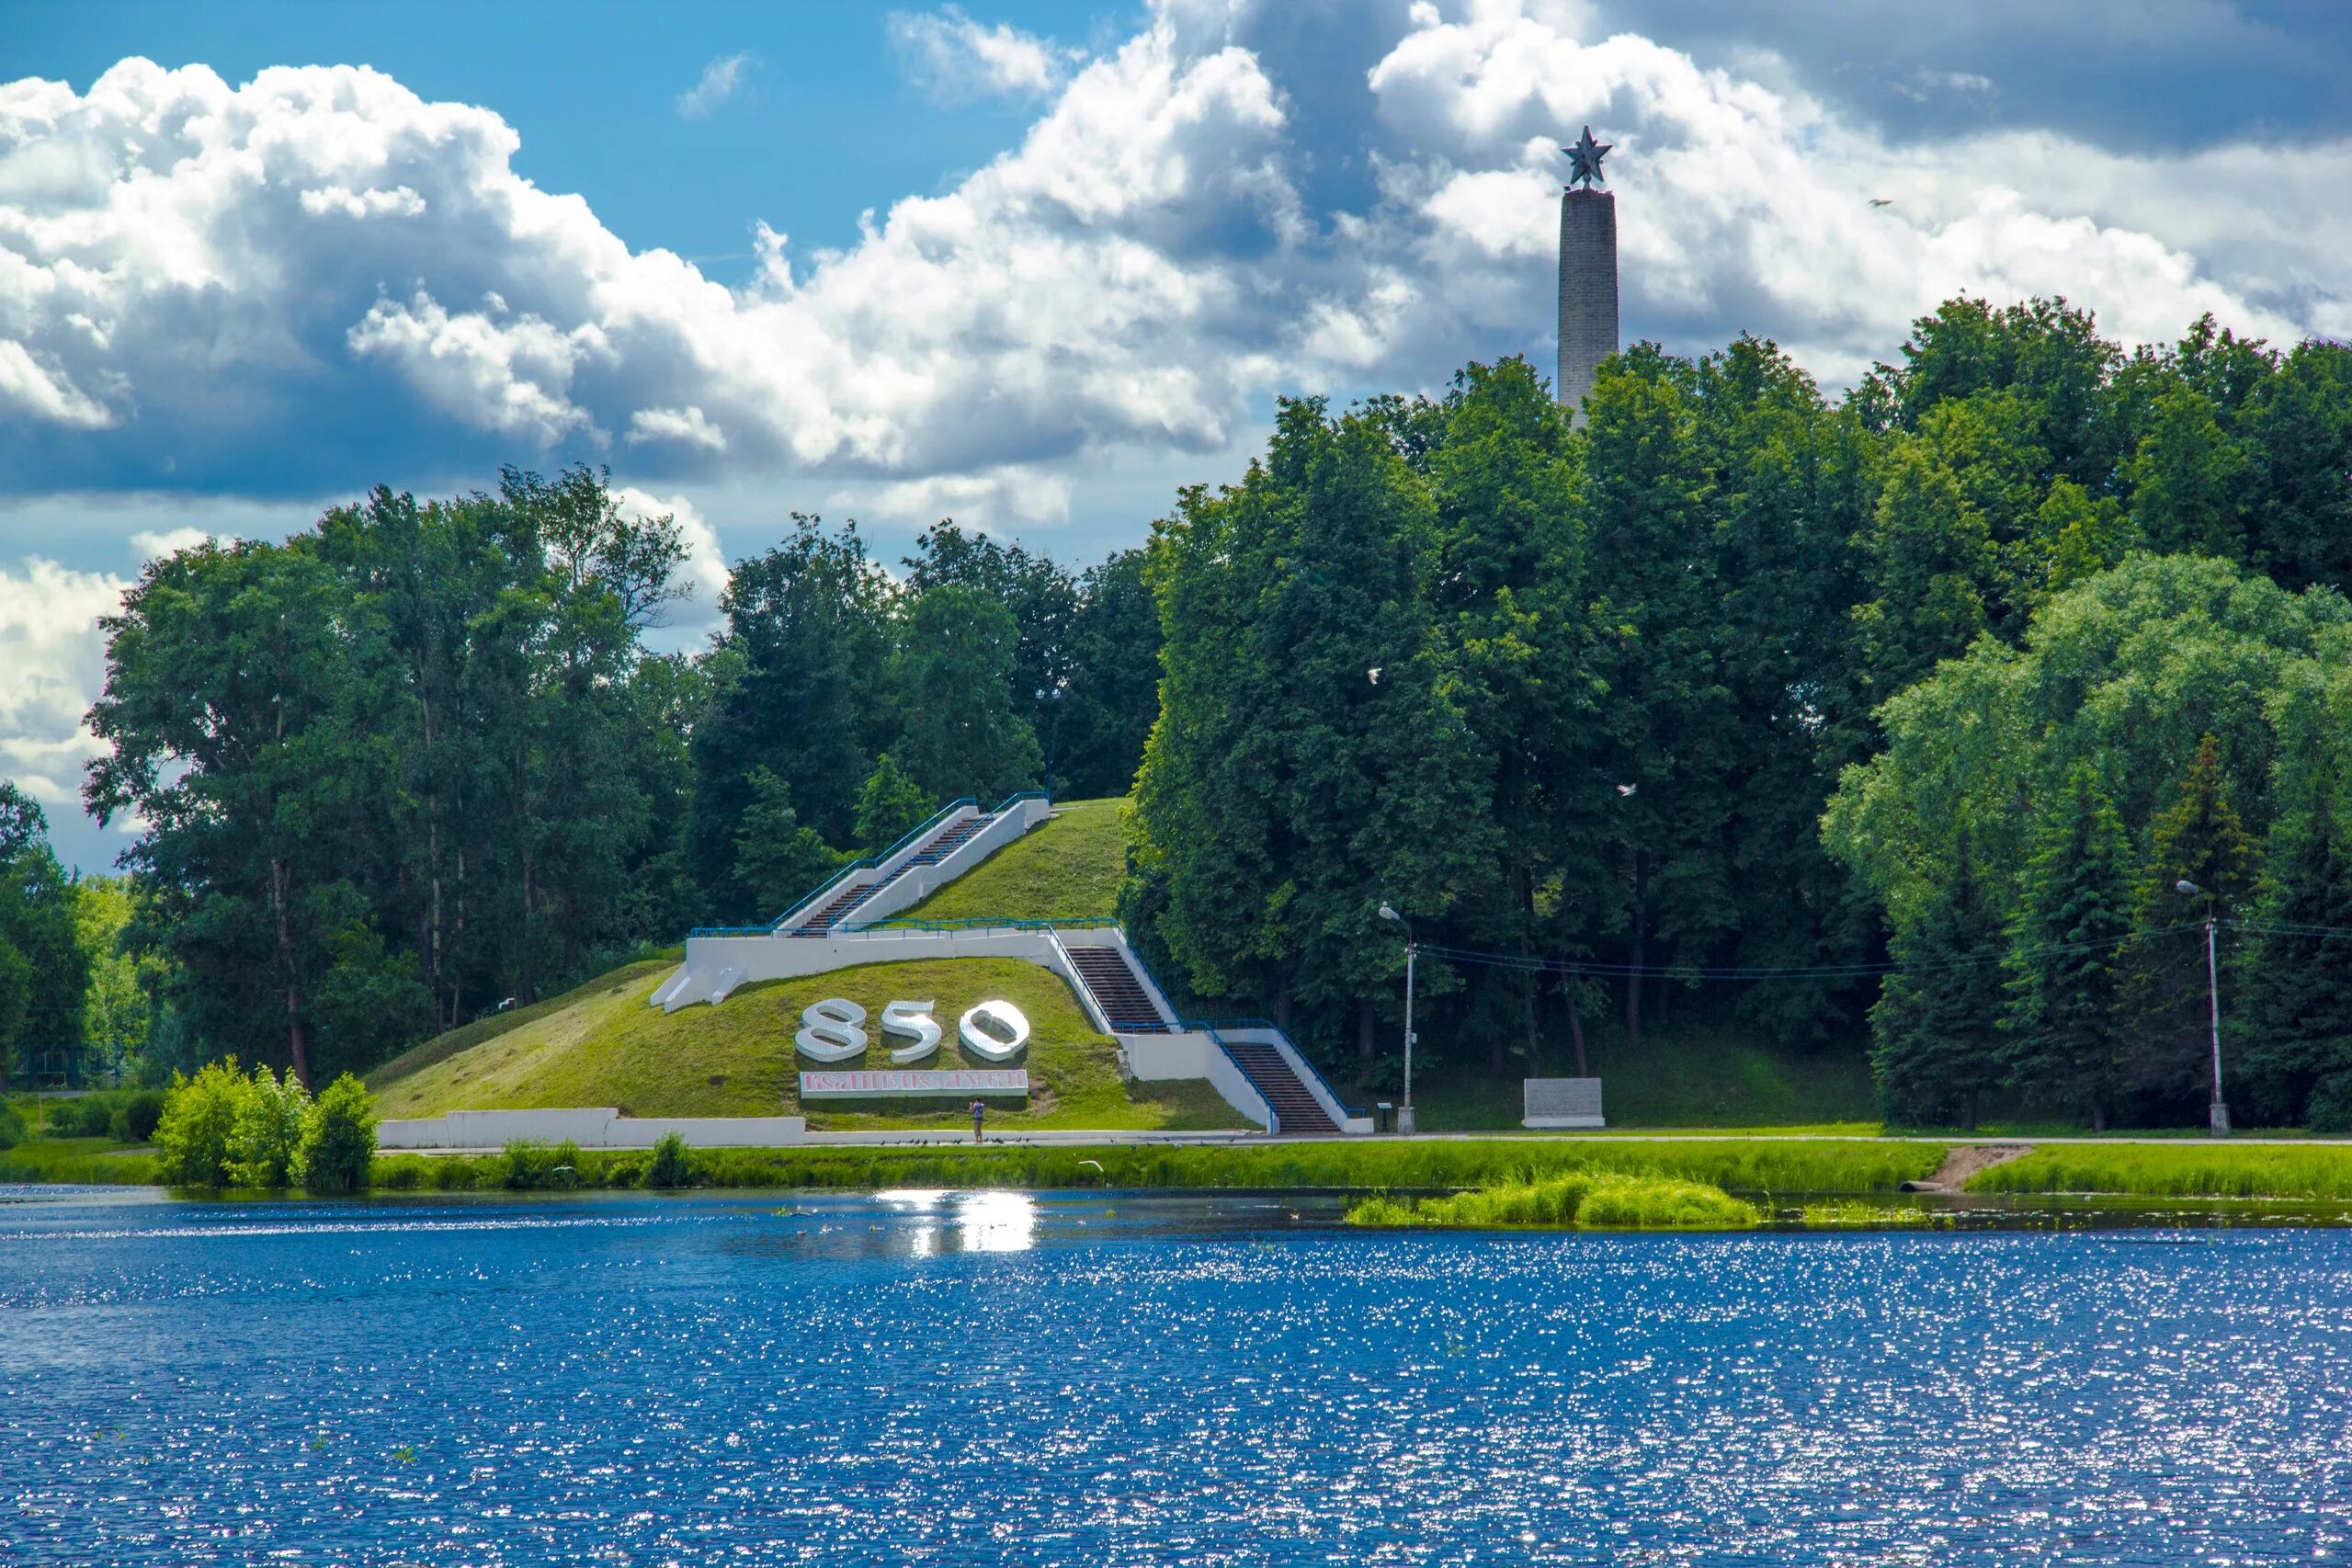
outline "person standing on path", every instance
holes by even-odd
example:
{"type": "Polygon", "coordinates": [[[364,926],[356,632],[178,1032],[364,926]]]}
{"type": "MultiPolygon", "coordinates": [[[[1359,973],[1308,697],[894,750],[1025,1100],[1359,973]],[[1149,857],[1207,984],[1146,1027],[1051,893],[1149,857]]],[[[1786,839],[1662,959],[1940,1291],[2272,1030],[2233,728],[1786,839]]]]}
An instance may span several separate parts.
{"type": "Polygon", "coordinates": [[[984,1103],[980,1097],[973,1097],[969,1108],[973,1131],[973,1140],[976,1144],[983,1142],[983,1131],[985,1110],[984,1103]]]}

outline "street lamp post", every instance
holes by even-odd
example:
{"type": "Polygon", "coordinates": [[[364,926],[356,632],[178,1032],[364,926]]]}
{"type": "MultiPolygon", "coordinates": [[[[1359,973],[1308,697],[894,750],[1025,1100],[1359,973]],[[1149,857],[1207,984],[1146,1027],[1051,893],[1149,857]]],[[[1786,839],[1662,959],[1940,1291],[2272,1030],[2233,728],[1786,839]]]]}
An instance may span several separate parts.
{"type": "Polygon", "coordinates": [[[1380,917],[1403,926],[1407,938],[1407,967],[1404,1011],[1404,1049],[1403,1102],[1399,1111],[1398,1130],[1401,1134],[1411,1135],[1416,1131],[1415,1111],[1412,1097],[1412,1075],[1413,1050],[1415,1039],[1413,1024],[1415,966],[1417,946],[1410,923],[1392,907],[1384,902],[1378,910],[1380,917]]]}
{"type": "Polygon", "coordinates": [[[2208,962],[2211,1082],[2208,1128],[2212,1137],[2229,1136],[2231,1129],[2228,1111],[2223,1096],[2218,995],[2217,920],[2213,898],[2192,881],[2183,880],[2176,882],[2176,891],[2187,895],[2206,895],[2208,907],[2204,923],[2208,962]]]}

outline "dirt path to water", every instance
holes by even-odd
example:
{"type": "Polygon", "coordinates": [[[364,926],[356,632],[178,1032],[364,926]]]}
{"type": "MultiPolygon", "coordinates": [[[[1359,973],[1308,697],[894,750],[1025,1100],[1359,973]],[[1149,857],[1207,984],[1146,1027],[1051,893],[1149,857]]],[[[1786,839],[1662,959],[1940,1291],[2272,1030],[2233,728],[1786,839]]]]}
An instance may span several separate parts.
{"type": "Polygon", "coordinates": [[[2033,1145],[2020,1143],[1964,1144],[1952,1147],[1938,1168],[1923,1181],[1903,1184],[1910,1190],[1953,1192],[1962,1190],[1968,1179],[1979,1172],[2033,1152],[2033,1145]]]}

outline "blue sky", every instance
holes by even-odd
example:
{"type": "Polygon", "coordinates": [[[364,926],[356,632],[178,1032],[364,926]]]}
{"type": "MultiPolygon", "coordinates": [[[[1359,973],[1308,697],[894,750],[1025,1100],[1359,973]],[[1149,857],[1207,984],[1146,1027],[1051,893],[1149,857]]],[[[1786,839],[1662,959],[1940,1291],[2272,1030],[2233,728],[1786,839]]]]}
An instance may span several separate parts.
{"type": "Polygon", "coordinates": [[[2335,0],[1982,0],[1966,6],[1851,0],[1153,0],[1124,6],[118,5],[0,7],[0,769],[45,801],[70,858],[98,866],[122,840],[77,820],[73,790],[93,746],[78,718],[104,676],[99,617],[146,559],[205,535],[280,535],[378,481],[429,494],[487,484],[500,463],[606,462],[637,503],[688,524],[699,600],[668,636],[699,642],[727,562],[770,543],[791,509],[858,516],[889,555],[945,514],[1084,563],[1142,537],[1179,484],[1236,473],[1281,393],[1436,390],[1462,361],[1523,351],[1548,367],[1559,142],[1586,121],[1616,145],[1627,333],[1699,353],[1744,330],[1775,337],[1834,392],[1895,348],[1910,318],[1950,293],[2066,293],[2127,341],[2169,341],[2201,312],[2272,339],[2352,335],[2352,9],[2335,0]]]}

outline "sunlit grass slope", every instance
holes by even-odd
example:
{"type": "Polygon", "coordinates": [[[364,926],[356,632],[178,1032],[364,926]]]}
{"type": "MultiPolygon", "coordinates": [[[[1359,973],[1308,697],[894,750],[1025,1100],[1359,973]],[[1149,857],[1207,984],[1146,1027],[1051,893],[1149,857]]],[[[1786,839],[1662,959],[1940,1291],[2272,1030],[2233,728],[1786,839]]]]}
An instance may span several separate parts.
{"type": "Polygon", "coordinates": [[[1124,834],[1129,801],[1121,798],[1059,803],[1052,817],[900,916],[905,920],[944,920],[985,917],[1037,919],[1114,915],[1125,866],[1124,834]]]}
{"type": "MultiPolygon", "coordinates": [[[[947,1037],[928,1067],[989,1066],[965,1058],[956,1040],[955,1019],[980,1000],[1008,999],[1029,1018],[1034,1034],[1022,1061],[1033,1085],[1028,1108],[992,1100],[989,1123],[995,1128],[1191,1129],[1244,1125],[1205,1082],[1127,1088],[1117,1070],[1114,1040],[1093,1031],[1076,998],[1059,976],[1016,959],[962,959],[853,967],[800,980],[744,986],[718,1006],[695,1006],[666,1016],[648,1002],[669,965],[634,965],[614,972],[514,1028],[451,1051],[430,1043],[381,1068],[369,1079],[385,1118],[430,1117],[451,1110],[612,1106],[637,1116],[754,1116],[800,1113],[797,1074],[806,1066],[793,1048],[803,1007],[824,997],[846,997],[869,1009],[867,1056],[843,1067],[891,1067],[877,1021],[892,999],[931,1000],[947,1037]]],[[[953,1127],[966,1122],[961,1105],[827,1104],[807,1109],[813,1128],[953,1127]]]]}

